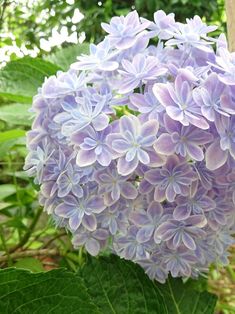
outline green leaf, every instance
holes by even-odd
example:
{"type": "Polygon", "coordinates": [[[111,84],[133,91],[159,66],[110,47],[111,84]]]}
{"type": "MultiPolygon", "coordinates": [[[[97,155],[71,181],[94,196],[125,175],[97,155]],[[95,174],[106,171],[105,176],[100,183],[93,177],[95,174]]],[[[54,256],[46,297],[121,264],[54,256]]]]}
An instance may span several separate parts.
{"type": "Polygon", "coordinates": [[[24,57],[24,58],[17,60],[9,62],[0,72],[0,95],[10,100],[22,103],[32,103],[32,97],[37,93],[37,89],[41,86],[44,81],[45,77],[48,77],[56,73],[60,68],[57,66],[47,61],[37,58],[24,57]]]}
{"type": "Polygon", "coordinates": [[[0,120],[2,120],[9,124],[18,125],[30,126],[32,124],[32,120],[30,119],[32,115],[28,110],[30,106],[27,104],[8,104],[10,105],[1,106],[0,109],[0,120]]]}
{"type": "Polygon", "coordinates": [[[30,249],[35,250],[41,248],[43,244],[44,243],[39,241],[35,241],[31,243],[28,247],[30,249]]]}
{"type": "MultiPolygon", "coordinates": [[[[2,202],[0,201],[0,211],[12,205],[10,204],[12,203],[2,202]]],[[[1,189],[1,185],[0,187],[1,189]]]]}
{"type": "Polygon", "coordinates": [[[1,184],[0,187],[0,200],[2,200],[7,197],[15,193],[16,193],[16,189],[15,185],[11,184],[1,184]]]}
{"type": "Polygon", "coordinates": [[[205,291],[199,292],[192,289],[188,283],[184,284],[181,279],[169,279],[166,284],[154,283],[145,275],[141,267],[135,264],[120,259],[117,257],[113,256],[109,258],[92,259],[92,262],[84,267],[82,273],[85,283],[92,298],[96,305],[102,310],[104,314],[115,313],[129,313],[152,314],[156,313],[163,314],[213,314],[217,297],[205,291]]]}
{"type": "MultiPolygon", "coordinates": [[[[27,231],[28,229],[24,223],[23,222],[21,217],[14,216],[13,218],[6,220],[3,224],[8,227],[12,227],[16,229],[20,229],[25,230],[27,231]]],[[[13,242],[12,244],[15,244],[15,240],[13,242]]],[[[10,239],[8,243],[10,243],[10,239]]]]}
{"type": "Polygon", "coordinates": [[[5,269],[0,271],[0,314],[7,314],[11,313],[20,314],[43,314],[48,313],[61,314],[66,313],[89,314],[102,314],[98,310],[96,306],[92,303],[82,279],[77,275],[62,269],[58,269],[43,273],[32,273],[24,270],[14,269],[5,269]]]}
{"type": "Polygon", "coordinates": [[[65,71],[67,71],[72,63],[76,61],[78,56],[82,54],[86,54],[89,53],[89,44],[87,43],[81,43],[83,44],[72,45],[68,47],[60,49],[54,53],[46,57],[46,61],[47,60],[59,66],[65,71]]]}
{"type": "Polygon", "coordinates": [[[41,261],[35,258],[31,257],[26,257],[21,259],[14,264],[14,267],[18,268],[23,269],[29,270],[33,272],[40,272],[44,271],[43,265],[42,265],[41,261]]]}
{"type": "Polygon", "coordinates": [[[60,269],[54,270],[44,273],[33,274],[22,270],[16,270],[10,269],[0,270],[0,313],[34,313],[41,314],[48,313],[109,314],[213,314],[216,301],[216,297],[208,292],[199,292],[193,289],[186,283],[184,284],[181,279],[169,279],[166,284],[153,283],[144,273],[143,269],[137,265],[127,261],[122,260],[115,256],[108,257],[91,258],[77,274],[60,269]]]}
{"type": "Polygon", "coordinates": [[[12,130],[7,131],[3,132],[0,132],[0,143],[1,143],[11,140],[16,139],[22,137],[24,137],[26,132],[24,130],[18,129],[14,129],[12,130]]]}
{"type": "Polygon", "coordinates": [[[10,140],[5,141],[1,143],[0,144],[0,160],[6,155],[7,155],[12,148],[13,147],[18,143],[18,139],[12,139],[10,140]]]}

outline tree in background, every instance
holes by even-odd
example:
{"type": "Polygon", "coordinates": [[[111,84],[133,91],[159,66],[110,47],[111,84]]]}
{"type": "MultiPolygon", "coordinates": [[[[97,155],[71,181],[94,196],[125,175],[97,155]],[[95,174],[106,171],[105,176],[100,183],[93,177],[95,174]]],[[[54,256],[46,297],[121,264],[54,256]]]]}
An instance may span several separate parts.
{"type": "Polygon", "coordinates": [[[140,15],[144,17],[151,18],[156,10],[163,9],[167,13],[174,12],[178,21],[182,21],[197,14],[209,23],[217,24],[220,32],[225,30],[224,4],[224,0],[196,0],[192,1],[188,0],[107,0],[100,1],[96,0],[44,0],[0,0],[0,52],[1,56],[6,61],[28,54],[32,56],[45,54],[51,50],[47,40],[49,39],[54,31],[59,39],[52,46],[52,50],[59,46],[65,46],[76,42],[80,37],[80,41],[84,40],[95,43],[99,42],[103,35],[103,31],[100,26],[101,22],[109,20],[112,16],[126,14],[131,10],[137,9],[140,15]],[[67,36],[67,41],[62,39],[67,36]]]}

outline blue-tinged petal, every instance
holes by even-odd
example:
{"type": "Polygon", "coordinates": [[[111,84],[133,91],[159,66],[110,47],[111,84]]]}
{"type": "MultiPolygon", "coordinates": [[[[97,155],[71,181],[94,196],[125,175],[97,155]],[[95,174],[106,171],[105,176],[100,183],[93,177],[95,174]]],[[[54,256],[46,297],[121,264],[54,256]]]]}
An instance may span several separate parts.
{"type": "Polygon", "coordinates": [[[139,120],[135,116],[131,115],[133,116],[122,116],[120,119],[120,129],[121,135],[123,132],[123,134],[127,131],[129,131],[132,135],[136,134],[136,131],[139,124],[139,120]]]}
{"type": "Polygon", "coordinates": [[[131,162],[134,158],[136,158],[137,155],[138,157],[138,152],[137,147],[134,146],[130,148],[127,152],[125,158],[127,162],[131,162]]]}
{"type": "Polygon", "coordinates": [[[82,222],[83,214],[81,213],[74,213],[74,215],[69,218],[69,224],[70,228],[74,231],[78,229],[78,228],[81,224],[82,222]]]}
{"type": "Polygon", "coordinates": [[[85,167],[94,164],[96,161],[97,157],[94,150],[79,150],[77,154],[76,161],[77,165],[81,167],[85,167]]]}
{"type": "Polygon", "coordinates": [[[172,245],[173,243],[174,248],[178,248],[182,241],[182,234],[179,230],[178,232],[176,232],[173,238],[172,245]]]}
{"type": "Polygon", "coordinates": [[[156,221],[156,219],[160,219],[160,217],[161,217],[163,213],[163,209],[162,205],[158,202],[153,201],[153,203],[152,201],[148,207],[147,212],[147,213],[151,218],[152,220],[156,221]]]}
{"type": "Polygon", "coordinates": [[[118,69],[119,65],[118,62],[114,61],[104,61],[100,63],[99,68],[102,71],[113,71],[117,69],[118,69]]]}
{"type": "Polygon", "coordinates": [[[97,162],[101,165],[105,167],[109,166],[112,160],[112,157],[110,153],[105,150],[103,151],[102,152],[102,153],[97,156],[97,162]]]}
{"type": "Polygon", "coordinates": [[[153,169],[148,171],[147,171],[144,176],[147,181],[153,185],[156,185],[161,183],[163,178],[162,178],[160,173],[160,169],[153,169]]]}
{"type": "Polygon", "coordinates": [[[83,217],[82,222],[82,226],[83,224],[84,228],[91,232],[96,230],[97,226],[97,222],[96,218],[94,214],[86,215],[86,213],[83,217]]]}
{"type": "Polygon", "coordinates": [[[149,220],[145,212],[137,212],[135,211],[130,213],[130,221],[134,223],[137,226],[144,226],[148,224],[149,222],[149,220]]]}
{"type": "Polygon", "coordinates": [[[138,164],[138,158],[135,158],[131,161],[130,162],[126,161],[125,157],[121,157],[118,159],[117,166],[118,173],[124,176],[131,174],[137,168],[138,164]]]}
{"type": "Polygon", "coordinates": [[[121,182],[120,189],[121,187],[121,192],[122,196],[123,196],[128,199],[134,199],[136,198],[138,194],[137,190],[131,182],[123,182],[122,184],[121,182]]]}
{"type": "Polygon", "coordinates": [[[170,222],[163,222],[157,229],[155,235],[158,238],[156,239],[160,239],[164,241],[167,241],[174,237],[175,233],[176,233],[177,227],[176,225],[170,222]]]}
{"type": "Polygon", "coordinates": [[[111,192],[111,196],[114,201],[117,201],[120,197],[120,188],[119,184],[113,184],[111,192]]]}
{"type": "Polygon", "coordinates": [[[102,197],[100,196],[94,196],[90,197],[90,198],[87,203],[87,212],[90,213],[90,212],[97,213],[101,213],[106,207],[104,203],[104,201],[102,197]]]}
{"type": "Polygon", "coordinates": [[[228,156],[228,151],[223,151],[220,147],[220,145],[219,140],[215,140],[207,149],[205,154],[206,166],[209,170],[215,170],[219,168],[224,165],[227,160],[228,156]]]}
{"type": "Polygon", "coordinates": [[[150,240],[152,236],[154,231],[154,227],[152,226],[145,226],[143,227],[137,232],[136,239],[139,243],[143,243],[148,241],[150,240]]]}
{"type": "Polygon", "coordinates": [[[178,107],[174,105],[175,106],[167,106],[166,109],[167,114],[174,120],[180,121],[181,123],[185,125],[189,125],[189,123],[185,123],[184,120],[185,119],[184,112],[178,107]]]}
{"type": "Polygon", "coordinates": [[[119,153],[124,153],[130,148],[130,144],[124,139],[120,138],[118,139],[114,139],[111,143],[111,147],[116,151],[119,153]]]}
{"type": "Polygon", "coordinates": [[[203,150],[198,146],[196,145],[190,144],[192,143],[187,143],[186,146],[188,154],[191,158],[196,160],[197,161],[202,161],[204,158],[203,150]]]}
{"type": "Polygon", "coordinates": [[[148,153],[142,149],[138,149],[137,154],[137,158],[138,156],[139,161],[145,165],[148,165],[150,161],[150,159],[148,153]]]}
{"type": "Polygon", "coordinates": [[[175,198],[176,194],[174,187],[175,186],[171,183],[167,186],[166,191],[166,197],[169,202],[173,202],[175,198]]]}
{"type": "Polygon", "coordinates": [[[75,212],[76,214],[76,208],[74,207],[72,207],[64,203],[59,204],[55,209],[55,212],[58,216],[66,218],[69,218],[74,215],[75,212]]]}
{"type": "Polygon", "coordinates": [[[181,204],[183,205],[179,205],[174,209],[173,216],[175,219],[180,221],[186,219],[190,216],[191,210],[191,206],[186,204],[181,204]]]}
{"type": "Polygon", "coordinates": [[[156,141],[153,146],[157,153],[163,154],[166,155],[171,155],[174,153],[175,149],[175,145],[172,141],[171,136],[170,134],[164,133],[165,134],[161,134],[159,138],[156,141]]]}
{"type": "Polygon", "coordinates": [[[85,249],[86,247],[87,252],[93,256],[99,255],[98,254],[100,250],[100,246],[99,242],[96,239],[90,238],[86,241],[85,245],[85,249]]]}
{"type": "Polygon", "coordinates": [[[194,240],[188,233],[184,232],[183,232],[182,236],[182,240],[185,246],[189,249],[194,251],[195,249],[196,251],[196,245],[194,240]]]}
{"type": "Polygon", "coordinates": [[[174,106],[175,104],[168,90],[167,84],[160,83],[156,83],[153,87],[153,92],[156,97],[161,104],[165,107],[170,106],[174,106]]]}
{"type": "Polygon", "coordinates": [[[83,191],[82,187],[78,184],[72,186],[72,190],[73,194],[77,196],[79,198],[81,198],[83,195],[83,191]]]}
{"type": "Polygon", "coordinates": [[[156,120],[150,120],[146,122],[142,125],[140,135],[144,138],[152,135],[155,136],[156,136],[158,131],[159,125],[158,121],[156,120]]]}
{"type": "Polygon", "coordinates": [[[150,193],[153,189],[153,185],[146,180],[145,179],[141,181],[139,187],[139,191],[141,194],[145,194],[150,193]]]}
{"type": "Polygon", "coordinates": [[[156,136],[150,135],[151,136],[142,137],[140,141],[139,139],[139,144],[143,147],[149,147],[153,145],[153,144],[156,140],[156,136]]]}
{"type": "Polygon", "coordinates": [[[98,131],[104,130],[108,125],[109,123],[109,117],[104,113],[102,113],[97,116],[97,117],[92,120],[92,124],[95,130],[98,131]]]}

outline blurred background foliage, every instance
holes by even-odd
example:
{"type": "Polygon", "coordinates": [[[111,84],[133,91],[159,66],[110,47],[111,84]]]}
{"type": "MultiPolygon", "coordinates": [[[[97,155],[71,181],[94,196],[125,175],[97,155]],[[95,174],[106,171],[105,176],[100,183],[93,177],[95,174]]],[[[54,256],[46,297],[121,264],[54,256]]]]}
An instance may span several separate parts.
{"type": "MultiPolygon", "coordinates": [[[[34,185],[33,180],[28,178],[22,170],[27,151],[25,145],[25,134],[30,128],[32,122],[29,110],[34,96],[46,77],[54,74],[59,70],[67,70],[70,64],[76,60],[76,56],[88,51],[89,42],[97,43],[103,38],[104,34],[100,26],[101,22],[110,20],[112,16],[125,14],[132,10],[137,9],[140,15],[152,19],[153,13],[159,9],[164,9],[167,13],[174,12],[177,20],[182,22],[196,14],[202,17],[207,23],[218,25],[218,33],[226,31],[226,21],[224,5],[224,0],[102,0],[0,0],[0,68],[0,123],[0,267],[12,266],[29,269],[36,272],[53,268],[60,266],[64,266],[71,270],[76,271],[79,265],[83,264],[86,256],[82,250],[78,251],[73,250],[69,237],[64,230],[57,229],[38,203],[38,187],[34,185]]],[[[230,314],[235,313],[235,248],[231,248],[231,266],[224,269],[212,268],[209,277],[209,289],[219,295],[218,309],[217,313],[230,314]]]]}
{"type": "MultiPolygon", "coordinates": [[[[225,30],[224,0],[144,0],[102,0],[104,1],[91,0],[0,0],[0,49],[1,59],[3,59],[3,54],[7,55],[11,54],[11,59],[28,54],[33,56],[47,54],[51,49],[54,50],[60,45],[64,47],[79,40],[79,42],[84,40],[96,43],[100,41],[104,34],[100,26],[100,22],[107,21],[113,16],[125,14],[132,9],[137,9],[140,15],[151,19],[155,10],[164,9],[167,13],[174,12],[177,20],[182,22],[196,14],[204,18],[208,23],[217,24],[219,27],[219,32],[225,30]],[[47,40],[56,35],[57,39],[51,47],[47,40]],[[8,46],[12,46],[16,49],[7,49],[8,46]],[[65,37],[67,37],[66,41],[61,40],[65,37]]],[[[5,56],[5,61],[9,61],[9,57],[5,56]]]]}

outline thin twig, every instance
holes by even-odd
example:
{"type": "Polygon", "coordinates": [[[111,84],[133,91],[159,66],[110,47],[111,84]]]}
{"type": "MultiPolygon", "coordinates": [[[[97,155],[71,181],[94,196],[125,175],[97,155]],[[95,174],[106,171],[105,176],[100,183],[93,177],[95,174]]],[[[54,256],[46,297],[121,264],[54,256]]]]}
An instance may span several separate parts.
{"type": "Polygon", "coordinates": [[[11,265],[12,261],[11,256],[10,256],[8,248],[6,242],[4,235],[3,229],[1,225],[0,227],[0,235],[2,243],[3,248],[5,251],[8,263],[8,265],[11,265]]]}
{"type": "Polygon", "coordinates": [[[65,232],[62,233],[58,234],[53,237],[46,242],[43,246],[43,248],[47,248],[53,241],[54,243],[54,239],[55,240],[68,234],[65,232]]]}
{"type": "Polygon", "coordinates": [[[1,30],[4,18],[4,14],[7,7],[10,3],[9,1],[9,4],[7,0],[5,0],[2,5],[2,10],[0,14],[0,30],[1,30]]]}
{"type": "MultiPolygon", "coordinates": [[[[26,257],[43,256],[63,256],[64,254],[60,252],[56,249],[39,249],[37,250],[28,250],[20,252],[17,252],[10,254],[11,259],[14,260],[18,259],[19,258],[26,257]]],[[[0,262],[5,262],[7,261],[9,257],[6,255],[2,256],[0,256],[0,262]]]]}
{"type": "Polygon", "coordinates": [[[32,233],[38,221],[43,210],[44,209],[40,207],[34,217],[34,218],[29,226],[27,231],[19,243],[15,246],[9,249],[10,254],[11,253],[14,252],[18,249],[22,247],[26,244],[32,233]]]}
{"type": "MultiPolygon", "coordinates": [[[[28,241],[24,247],[25,251],[26,250],[31,246],[34,241],[36,241],[41,237],[42,237],[43,234],[48,230],[49,226],[48,225],[43,229],[29,241],[28,241]]],[[[40,247],[43,248],[45,247],[40,247]]]]}
{"type": "Polygon", "coordinates": [[[235,0],[225,0],[225,6],[227,18],[227,28],[228,34],[229,48],[231,52],[234,51],[235,51],[235,24],[234,20],[235,8],[235,0]]]}

